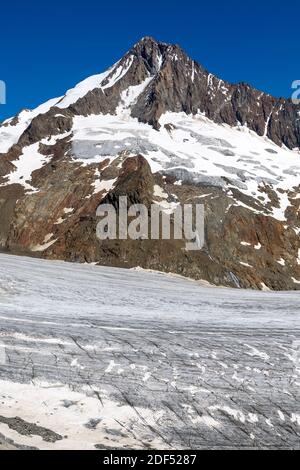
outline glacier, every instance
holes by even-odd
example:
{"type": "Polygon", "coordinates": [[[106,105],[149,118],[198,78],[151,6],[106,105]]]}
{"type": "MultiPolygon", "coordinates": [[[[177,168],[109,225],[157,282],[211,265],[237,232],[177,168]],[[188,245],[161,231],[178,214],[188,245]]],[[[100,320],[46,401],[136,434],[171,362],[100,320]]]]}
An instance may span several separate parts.
{"type": "Polygon", "coordinates": [[[300,425],[299,389],[300,385],[300,297],[298,292],[264,292],[218,288],[201,281],[194,281],[171,275],[137,269],[131,270],[18,257],[2,253],[0,257],[0,386],[1,400],[0,423],[0,447],[51,449],[262,449],[299,449],[300,425]]]}

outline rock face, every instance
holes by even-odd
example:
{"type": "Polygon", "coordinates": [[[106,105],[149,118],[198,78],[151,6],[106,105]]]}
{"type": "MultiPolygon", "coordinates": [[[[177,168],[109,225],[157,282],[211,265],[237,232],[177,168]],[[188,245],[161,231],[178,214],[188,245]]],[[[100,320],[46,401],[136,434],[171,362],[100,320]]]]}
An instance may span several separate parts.
{"type": "Polygon", "coordinates": [[[118,62],[107,71],[87,79],[61,97],[51,100],[33,111],[25,110],[0,125],[0,246],[6,250],[65,260],[170,271],[198,279],[205,279],[217,285],[263,289],[300,289],[300,218],[299,214],[300,160],[300,107],[285,99],[278,100],[245,84],[232,85],[217,78],[187,56],[180,47],[157,42],[151,38],[143,38],[118,62]],[[130,203],[144,203],[149,210],[151,204],[159,204],[169,213],[179,204],[201,203],[205,204],[205,246],[201,251],[186,252],[184,240],[99,240],[96,236],[97,217],[96,210],[100,203],[111,203],[118,211],[118,198],[126,195],[130,203]]]}

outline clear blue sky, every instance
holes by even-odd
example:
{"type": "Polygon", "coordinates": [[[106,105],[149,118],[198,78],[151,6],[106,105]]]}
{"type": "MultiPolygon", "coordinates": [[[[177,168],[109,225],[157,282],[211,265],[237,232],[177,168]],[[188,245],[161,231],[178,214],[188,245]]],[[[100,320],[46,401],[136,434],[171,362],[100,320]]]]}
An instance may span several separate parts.
{"type": "Polygon", "coordinates": [[[12,0],[1,4],[1,19],[0,36],[1,46],[0,79],[7,83],[7,105],[0,105],[0,120],[14,114],[24,107],[31,108],[52,97],[59,96],[79,81],[88,76],[102,71],[122,56],[137,40],[146,35],[150,35],[161,41],[180,44],[190,56],[199,62],[210,71],[231,82],[245,81],[260,89],[278,96],[291,96],[291,82],[300,78],[300,37],[299,32],[300,0],[205,1],[193,0],[153,0],[146,2],[135,0],[107,0],[103,1],[89,0],[53,0],[44,2],[12,0]]]}

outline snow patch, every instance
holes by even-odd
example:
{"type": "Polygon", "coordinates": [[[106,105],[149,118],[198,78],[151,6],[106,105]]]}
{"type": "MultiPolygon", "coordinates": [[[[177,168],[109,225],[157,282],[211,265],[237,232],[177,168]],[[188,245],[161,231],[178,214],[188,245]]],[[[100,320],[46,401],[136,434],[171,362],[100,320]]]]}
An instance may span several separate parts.
{"type": "Polygon", "coordinates": [[[25,189],[34,193],[39,191],[30,184],[31,178],[32,173],[40,168],[49,161],[49,157],[47,157],[39,152],[39,143],[36,143],[29,146],[23,148],[23,151],[18,160],[11,162],[17,168],[7,175],[8,181],[0,186],[16,184],[22,185],[25,189]]]}

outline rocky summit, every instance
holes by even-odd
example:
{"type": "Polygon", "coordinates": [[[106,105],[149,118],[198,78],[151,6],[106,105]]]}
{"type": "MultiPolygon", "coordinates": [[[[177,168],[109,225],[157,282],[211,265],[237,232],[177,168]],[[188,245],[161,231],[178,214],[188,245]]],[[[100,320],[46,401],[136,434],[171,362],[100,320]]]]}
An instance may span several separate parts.
{"type": "Polygon", "coordinates": [[[214,76],[193,60],[178,46],[162,43],[146,36],[106,72],[87,78],[61,97],[53,99],[33,110],[23,110],[16,116],[3,122],[0,127],[0,247],[10,252],[28,254],[47,258],[124,267],[138,267],[175,273],[196,279],[204,279],[215,285],[270,290],[300,290],[300,106],[287,99],[278,99],[254,89],[245,83],[233,85],[214,76]],[[127,195],[130,202],[146,204],[158,203],[169,213],[180,204],[203,203],[205,207],[205,245],[200,251],[186,251],[184,240],[99,240],[96,235],[97,218],[96,211],[100,203],[109,202],[116,206],[120,195],[127,195]]]}

